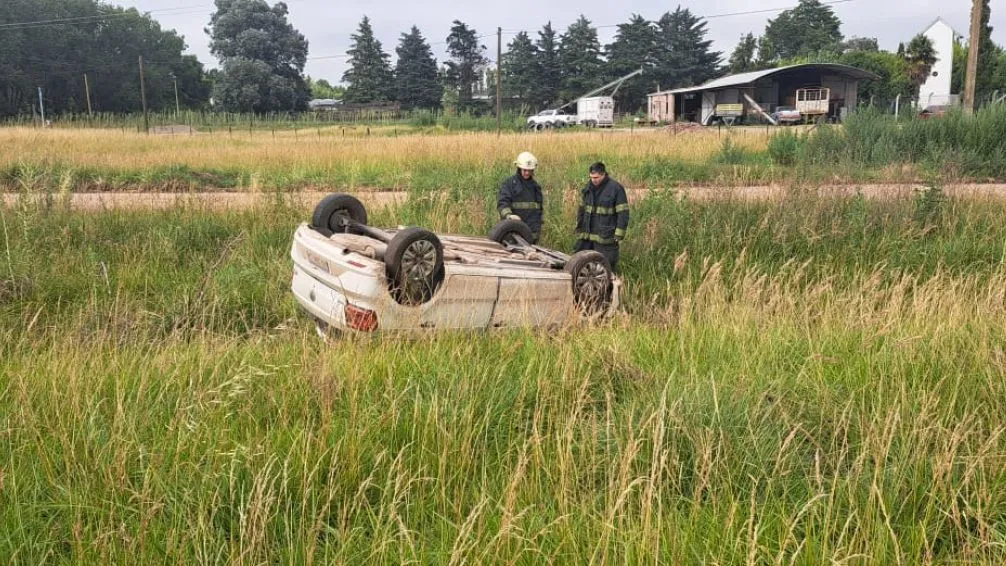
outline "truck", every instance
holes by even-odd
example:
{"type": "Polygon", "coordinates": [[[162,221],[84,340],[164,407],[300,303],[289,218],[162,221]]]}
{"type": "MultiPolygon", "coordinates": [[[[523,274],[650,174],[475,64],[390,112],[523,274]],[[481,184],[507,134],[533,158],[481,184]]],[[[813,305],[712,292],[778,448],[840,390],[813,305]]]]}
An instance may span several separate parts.
{"type": "Polygon", "coordinates": [[[614,99],[610,96],[594,96],[592,97],[582,97],[577,100],[577,123],[589,127],[612,127],[614,124],[614,99]]]}
{"type": "Polygon", "coordinates": [[[548,109],[528,118],[527,123],[528,128],[538,130],[549,128],[560,128],[575,125],[579,122],[577,114],[572,114],[563,109],[548,109]]]}
{"type": "Polygon", "coordinates": [[[528,118],[527,124],[530,129],[540,130],[548,128],[576,125],[582,125],[586,127],[612,127],[614,123],[614,96],[625,81],[642,73],[642,68],[613,81],[555,109],[545,110],[528,118]],[[613,87],[614,89],[609,96],[595,96],[613,87]],[[576,114],[567,114],[568,110],[574,103],[576,107],[576,114]]]}

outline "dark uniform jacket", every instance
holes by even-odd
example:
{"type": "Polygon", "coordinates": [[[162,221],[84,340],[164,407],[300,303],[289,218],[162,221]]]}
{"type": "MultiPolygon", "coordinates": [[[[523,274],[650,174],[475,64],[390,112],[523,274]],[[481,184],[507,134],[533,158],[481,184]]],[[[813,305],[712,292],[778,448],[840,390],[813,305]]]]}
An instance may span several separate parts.
{"type": "Polygon", "coordinates": [[[543,223],[543,198],[542,189],[534,179],[524,180],[519,172],[504,182],[499,191],[498,198],[498,210],[501,220],[512,214],[518,215],[530,229],[537,239],[540,234],[543,223]]]}
{"type": "Polygon", "coordinates": [[[576,228],[577,238],[604,245],[615,244],[625,236],[629,223],[629,207],[626,192],[623,186],[609,177],[605,177],[601,185],[596,187],[589,181],[583,190],[576,228]]]}

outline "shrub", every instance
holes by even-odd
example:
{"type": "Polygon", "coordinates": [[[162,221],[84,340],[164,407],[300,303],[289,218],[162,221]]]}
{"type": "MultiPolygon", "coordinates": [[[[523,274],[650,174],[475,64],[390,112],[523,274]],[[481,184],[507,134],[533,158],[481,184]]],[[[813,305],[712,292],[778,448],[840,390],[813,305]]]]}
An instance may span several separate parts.
{"type": "Polygon", "coordinates": [[[776,164],[787,166],[795,164],[797,159],[801,141],[801,139],[798,135],[787,129],[771,137],[768,144],[768,151],[769,155],[776,164]]]}

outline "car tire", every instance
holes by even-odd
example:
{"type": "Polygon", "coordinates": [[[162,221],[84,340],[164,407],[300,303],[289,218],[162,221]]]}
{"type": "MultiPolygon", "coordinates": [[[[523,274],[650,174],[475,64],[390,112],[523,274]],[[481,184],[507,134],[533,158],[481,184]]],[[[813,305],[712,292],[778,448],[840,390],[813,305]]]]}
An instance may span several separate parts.
{"type": "Polygon", "coordinates": [[[396,301],[404,305],[421,305],[432,298],[444,277],[444,256],[442,243],[435,234],[422,228],[410,227],[396,233],[387,246],[385,257],[387,275],[391,292],[396,301]]]}
{"type": "Polygon", "coordinates": [[[609,262],[601,253],[593,250],[584,250],[574,254],[566,264],[565,269],[571,276],[571,280],[574,302],[581,313],[585,316],[591,317],[604,314],[610,306],[612,298],[614,275],[609,262]]]}
{"type": "Polygon", "coordinates": [[[502,245],[513,244],[518,244],[512,237],[517,234],[529,243],[533,243],[534,237],[532,231],[523,221],[511,219],[503,219],[490,230],[488,238],[502,245]]]}
{"type": "Polygon", "coordinates": [[[359,224],[366,225],[368,220],[366,208],[358,199],[350,195],[342,193],[335,193],[324,198],[316,207],[313,213],[311,227],[326,237],[338,233],[345,233],[350,230],[340,217],[346,217],[359,224]]]}

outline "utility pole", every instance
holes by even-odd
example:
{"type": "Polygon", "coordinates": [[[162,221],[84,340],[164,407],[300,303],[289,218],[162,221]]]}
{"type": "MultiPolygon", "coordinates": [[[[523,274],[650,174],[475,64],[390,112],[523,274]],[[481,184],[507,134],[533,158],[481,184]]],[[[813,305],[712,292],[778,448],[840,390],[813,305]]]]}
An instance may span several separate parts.
{"type": "Polygon", "coordinates": [[[88,110],[89,118],[93,116],[93,112],[92,108],[91,97],[88,78],[87,74],[85,72],[84,77],[85,88],[88,110]]]}
{"type": "Polygon", "coordinates": [[[149,134],[149,119],[147,109],[147,103],[145,91],[145,83],[143,67],[143,58],[141,54],[139,57],[139,66],[140,78],[141,94],[142,106],[144,117],[144,121],[145,133],[149,134]]]}
{"type": "Polygon", "coordinates": [[[178,88],[177,82],[177,78],[172,74],[172,78],[174,83],[174,90],[176,106],[176,118],[180,113],[180,108],[178,88]]]}
{"type": "Polygon", "coordinates": [[[44,128],[46,125],[46,121],[44,104],[43,97],[43,91],[42,87],[38,87],[39,104],[40,108],[42,127],[44,128]]]}
{"type": "Polygon", "coordinates": [[[501,134],[501,120],[502,116],[501,105],[501,81],[502,77],[501,68],[502,46],[502,28],[498,26],[498,39],[497,62],[496,88],[497,132],[499,137],[501,134]]]}
{"type": "Polygon", "coordinates": [[[981,21],[983,13],[983,0],[973,0],[971,15],[971,21],[968,58],[965,81],[964,104],[964,110],[969,113],[973,112],[975,107],[975,101],[976,79],[979,55],[981,26],[981,21]]]}

